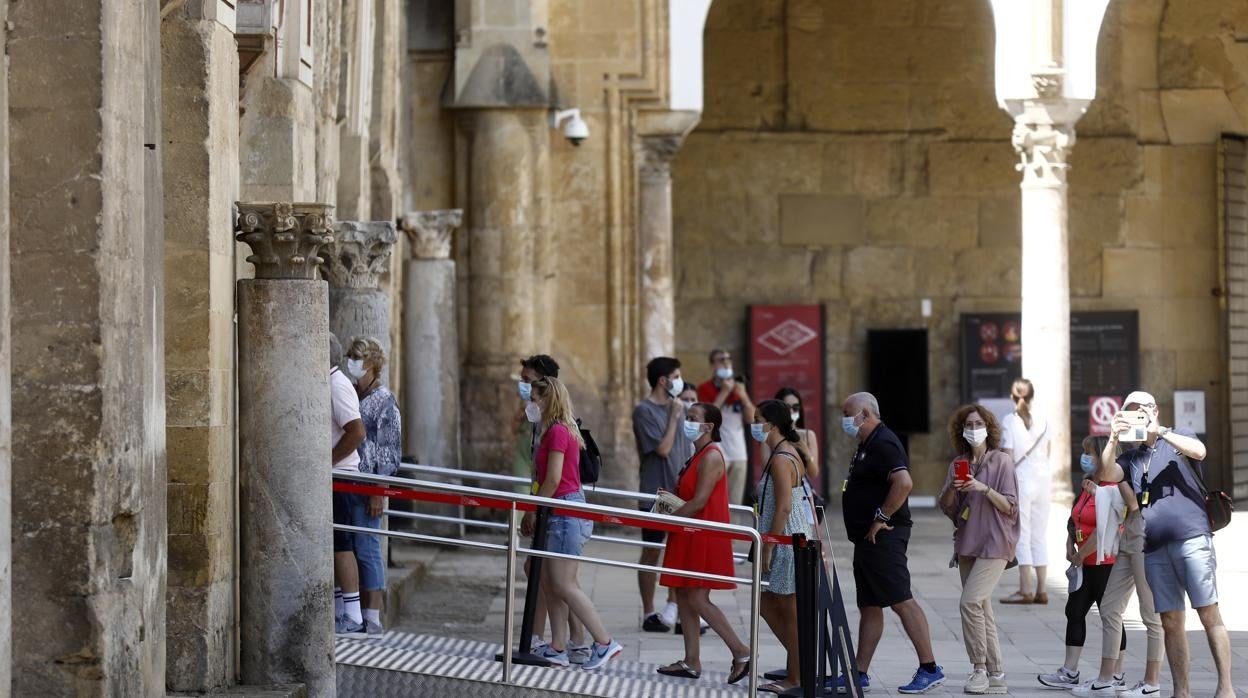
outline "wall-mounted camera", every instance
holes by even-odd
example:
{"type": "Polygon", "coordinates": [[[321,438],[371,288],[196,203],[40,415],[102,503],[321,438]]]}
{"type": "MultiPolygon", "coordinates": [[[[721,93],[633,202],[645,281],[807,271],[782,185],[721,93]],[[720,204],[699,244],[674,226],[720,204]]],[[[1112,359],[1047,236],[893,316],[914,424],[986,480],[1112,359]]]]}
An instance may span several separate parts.
{"type": "Polygon", "coordinates": [[[574,146],[578,146],[590,136],[589,127],[581,117],[579,109],[574,108],[563,110],[557,110],[552,113],[550,120],[552,128],[559,128],[562,123],[562,132],[565,138],[574,146]]]}

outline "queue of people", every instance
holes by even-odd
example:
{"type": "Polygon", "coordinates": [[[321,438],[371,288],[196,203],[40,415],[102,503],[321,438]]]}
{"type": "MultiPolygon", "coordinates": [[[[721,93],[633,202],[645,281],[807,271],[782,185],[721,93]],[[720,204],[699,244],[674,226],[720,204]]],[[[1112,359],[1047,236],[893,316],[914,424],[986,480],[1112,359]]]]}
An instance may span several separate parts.
{"type": "MultiPolygon", "coordinates": [[[[1206,450],[1193,433],[1161,427],[1152,395],[1136,391],[1114,419],[1111,436],[1085,439],[1079,465],[1085,477],[1067,523],[1066,652],[1062,667],[1036,678],[1044,686],[1070,689],[1077,695],[1158,696],[1163,640],[1177,696],[1188,696],[1187,647],[1183,631],[1185,594],[1205,626],[1219,675],[1218,698],[1231,695],[1229,640],[1218,611],[1214,553],[1199,469],[1206,450]],[[1121,616],[1135,590],[1149,639],[1142,679],[1128,687],[1122,667],[1126,638],[1121,616]],[[1102,618],[1102,660],[1095,679],[1080,680],[1079,661],[1087,635],[1086,615],[1095,604],[1102,618]],[[1139,426],[1126,417],[1134,411],[1149,416],[1144,441],[1125,446],[1121,434],[1139,426]]],[[[678,359],[658,356],[647,364],[648,395],[635,406],[632,419],[642,493],[676,495],[675,516],[727,524],[732,502],[755,503],[760,533],[814,535],[816,502],[809,482],[819,474],[819,443],[806,425],[801,394],[788,387],[756,405],[723,349],[708,356],[713,377],[695,388],[684,380],[678,359]],[[733,476],[746,471],[741,444],[728,445],[747,430],[762,454],[762,474],[749,493],[733,476]]],[[[1032,409],[1035,387],[1021,378],[1011,388],[1015,410],[1000,421],[983,405],[962,405],[949,420],[950,462],[936,501],[953,526],[952,567],[959,572],[962,635],[970,671],[962,690],[969,694],[1005,694],[1009,691],[992,598],[1006,568],[1019,567],[1019,588],[1000,601],[1007,605],[1047,603],[1047,526],[1052,477],[1049,424],[1032,409]]],[[[936,663],[927,617],[912,595],[907,557],[912,521],[908,501],[914,483],[903,442],[882,422],[879,402],[870,393],[854,393],[842,402],[842,431],[857,444],[841,491],[845,531],[854,548],[853,569],[859,615],[857,658],[859,687],[870,689],[869,669],[883,632],[885,608],[896,613],[916,653],[917,669],[898,693],[924,693],[946,682],[945,669],[936,663]]],[[[642,629],[653,632],[699,628],[683,634],[684,656],[658,669],[664,675],[692,679],[702,676],[701,636],[709,626],[730,650],[729,684],[750,676],[750,651],[709,592],[734,588],[734,556],[729,539],[643,528],[640,564],[673,570],[662,575],[638,572],[642,629]],[[654,598],[659,585],[669,588],[661,611],[654,598]],[[673,571],[688,571],[721,579],[687,577],[673,571]]],[[[527,426],[519,431],[531,465],[534,494],[583,502],[578,463],[584,443],[555,360],[540,354],[523,361],[519,391],[527,426]]],[[[601,667],[621,651],[577,581],[576,561],[552,558],[542,579],[534,648],[540,655],[559,666],[601,667]],[[542,641],[549,617],[551,642],[542,641]]],[[[767,542],[755,553],[765,581],[760,615],[787,652],[786,676],[759,689],[780,694],[798,685],[797,621],[792,548],[767,542]]],[[[546,549],[579,556],[593,529],[586,519],[556,516],[551,519],[546,549]]],[[[345,600],[356,591],[345,573],[341,581],[345,600]]],[[[521,529],[531,535],[534,522],[529,514],[521,529]]],[[[365,371],[365,395],[376,376],[365,371]]],[[[341,443],[351,444],[349,420],[341,443]]],[[[843,676],[835,687],[847,692],[843,676]]]]}

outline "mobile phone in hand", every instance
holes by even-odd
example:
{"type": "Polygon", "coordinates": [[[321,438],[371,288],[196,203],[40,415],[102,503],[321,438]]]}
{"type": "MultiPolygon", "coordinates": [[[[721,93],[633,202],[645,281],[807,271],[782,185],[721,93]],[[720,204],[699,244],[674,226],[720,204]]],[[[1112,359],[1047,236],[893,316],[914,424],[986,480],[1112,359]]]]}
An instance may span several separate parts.
{"type": "Polygon", "coordinates": [[[1130,426],[1124,431],[1120,433],[1119,440],[1123,442],[1142,442],[1147,439],[1148,427],[1150,420],[1149,415],[1142,411],[1137,410],[1123,413],[1130,426]]]}
{"type": "Polygon", "coordinates": [[[960,482],[967,482],[970,478],[970,465],[968,459],[961,458],[954,461],[955,471],[955,479],[960,482]]]}

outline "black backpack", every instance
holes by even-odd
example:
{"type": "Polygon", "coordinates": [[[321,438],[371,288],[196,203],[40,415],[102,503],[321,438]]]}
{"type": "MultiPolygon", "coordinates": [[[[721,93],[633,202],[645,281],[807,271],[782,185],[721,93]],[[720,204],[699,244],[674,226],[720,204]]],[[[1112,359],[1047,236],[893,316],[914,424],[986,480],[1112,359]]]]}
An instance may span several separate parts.
{"type": "Polygon", "coordinates": [[[585,446],[581,448],[579,463],[580,479],[582,484],[594,484],[598,481],[601,469],[601,456],[600,451],[589,429],[583,426],[579,418],[576,422],[585,446]]]}

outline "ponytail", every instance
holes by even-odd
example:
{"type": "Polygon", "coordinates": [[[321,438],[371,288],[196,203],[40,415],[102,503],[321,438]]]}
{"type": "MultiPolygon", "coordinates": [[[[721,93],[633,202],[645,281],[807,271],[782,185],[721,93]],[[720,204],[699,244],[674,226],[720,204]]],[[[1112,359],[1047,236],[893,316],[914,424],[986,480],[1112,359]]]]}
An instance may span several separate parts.
{"type": "Polygon", "coordinates": [[[1034,387],[1031,381],[1020,377],[1014,381],[1011,387],[1011,397],[1014,398],[1016,405],[1016,412],[1023,422],[1025,427],[1030,430],[1032,428],[1033,420],[1031,412],[1031,403],[1035,394],[1034,387]]]}

